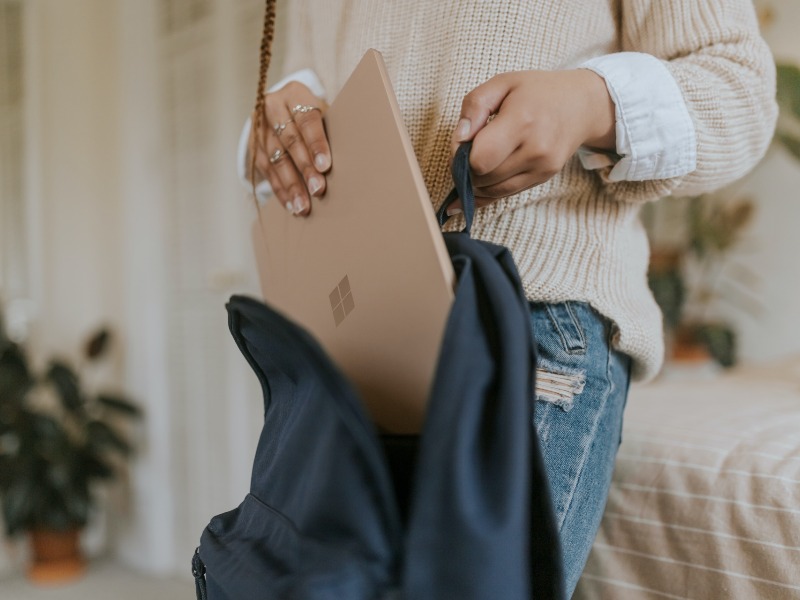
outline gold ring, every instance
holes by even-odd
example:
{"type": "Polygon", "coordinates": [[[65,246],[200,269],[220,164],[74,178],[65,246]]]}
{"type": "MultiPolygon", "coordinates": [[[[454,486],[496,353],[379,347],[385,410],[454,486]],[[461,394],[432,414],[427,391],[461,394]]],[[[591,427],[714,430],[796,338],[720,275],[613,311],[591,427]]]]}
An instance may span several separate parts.
{"type": "Polygon", "coordinates": [[[275,152],[270,155],[269,160],[270,163],[273,164],[277,163],[278,161],[282,159],[285,153],[282,149],[276,149],[275,152]]]}
{"type": "Polygon", "coordinates": [[[299,113],[305,114],[314,110],[321,110],[320,108],[315,106],[299,104],[294,106],[291,110],[292,115],[295,115],[299,113]]]}

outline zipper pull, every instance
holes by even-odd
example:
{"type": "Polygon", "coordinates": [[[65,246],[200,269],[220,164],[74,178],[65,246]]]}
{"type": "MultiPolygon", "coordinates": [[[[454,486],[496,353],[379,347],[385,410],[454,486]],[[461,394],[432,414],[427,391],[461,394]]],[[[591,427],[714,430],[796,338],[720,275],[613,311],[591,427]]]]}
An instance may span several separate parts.
{"type": "Polygon", "coordinates": [[[197,600],[207,600],[207,594],[205,574],[206,574],[206,568],[199,554],[199,545],[195,551],[192,560],[192,573],[195,579],[196,595],[197,600]]]}

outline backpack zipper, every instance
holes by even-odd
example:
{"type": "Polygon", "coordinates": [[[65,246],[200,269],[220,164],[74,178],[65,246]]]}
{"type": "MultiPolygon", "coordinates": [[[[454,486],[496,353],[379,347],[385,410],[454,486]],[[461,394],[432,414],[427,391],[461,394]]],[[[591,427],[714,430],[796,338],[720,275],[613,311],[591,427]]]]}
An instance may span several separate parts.
{"type": "Polygon", "coordinates": [[[197,600],[207,600],[206,577],[205,579],[206,568],[199,554],[199,545],[195,550],[192,560],[192,573],[195,579],[196,595],[197,600]]]}

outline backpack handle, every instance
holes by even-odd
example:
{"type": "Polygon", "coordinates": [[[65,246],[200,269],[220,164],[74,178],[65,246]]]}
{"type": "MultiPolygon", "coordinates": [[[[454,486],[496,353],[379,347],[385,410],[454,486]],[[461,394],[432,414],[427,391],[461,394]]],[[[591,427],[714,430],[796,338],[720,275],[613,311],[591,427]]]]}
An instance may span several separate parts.
{"type": "Polygon", "coordinates": [[[471,180],[469,158],[472,145],[472,141],[461,143],[456,152],[451,167],[451,172],[455,186],[438,209],[436,217],[441,228],[449,218],[446,211],[455,201],[460,199],[465,220],[465,227],[463,231],[468,235],[470,234],[476,206],[473,186],[471,180]]]}

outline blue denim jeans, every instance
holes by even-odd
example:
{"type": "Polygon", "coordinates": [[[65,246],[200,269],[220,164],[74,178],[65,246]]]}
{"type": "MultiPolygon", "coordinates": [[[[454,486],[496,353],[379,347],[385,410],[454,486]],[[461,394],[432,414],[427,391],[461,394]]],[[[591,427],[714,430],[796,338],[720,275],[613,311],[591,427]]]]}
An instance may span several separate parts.
{"type": "Polygon", "coordinates": [[[614,334],[613,324],[585,303],[567,302],[555,304],[531,303],[531,321],[535,331],[538,355],[534,418],[551,487],[552,498],[561,536],[567,596],[571,596],[583,569],[598,529],[606,502],[621,436],[622,418],[628,391],[630,374],[630,357],[613,349],[611,341],[614,334]]]}

